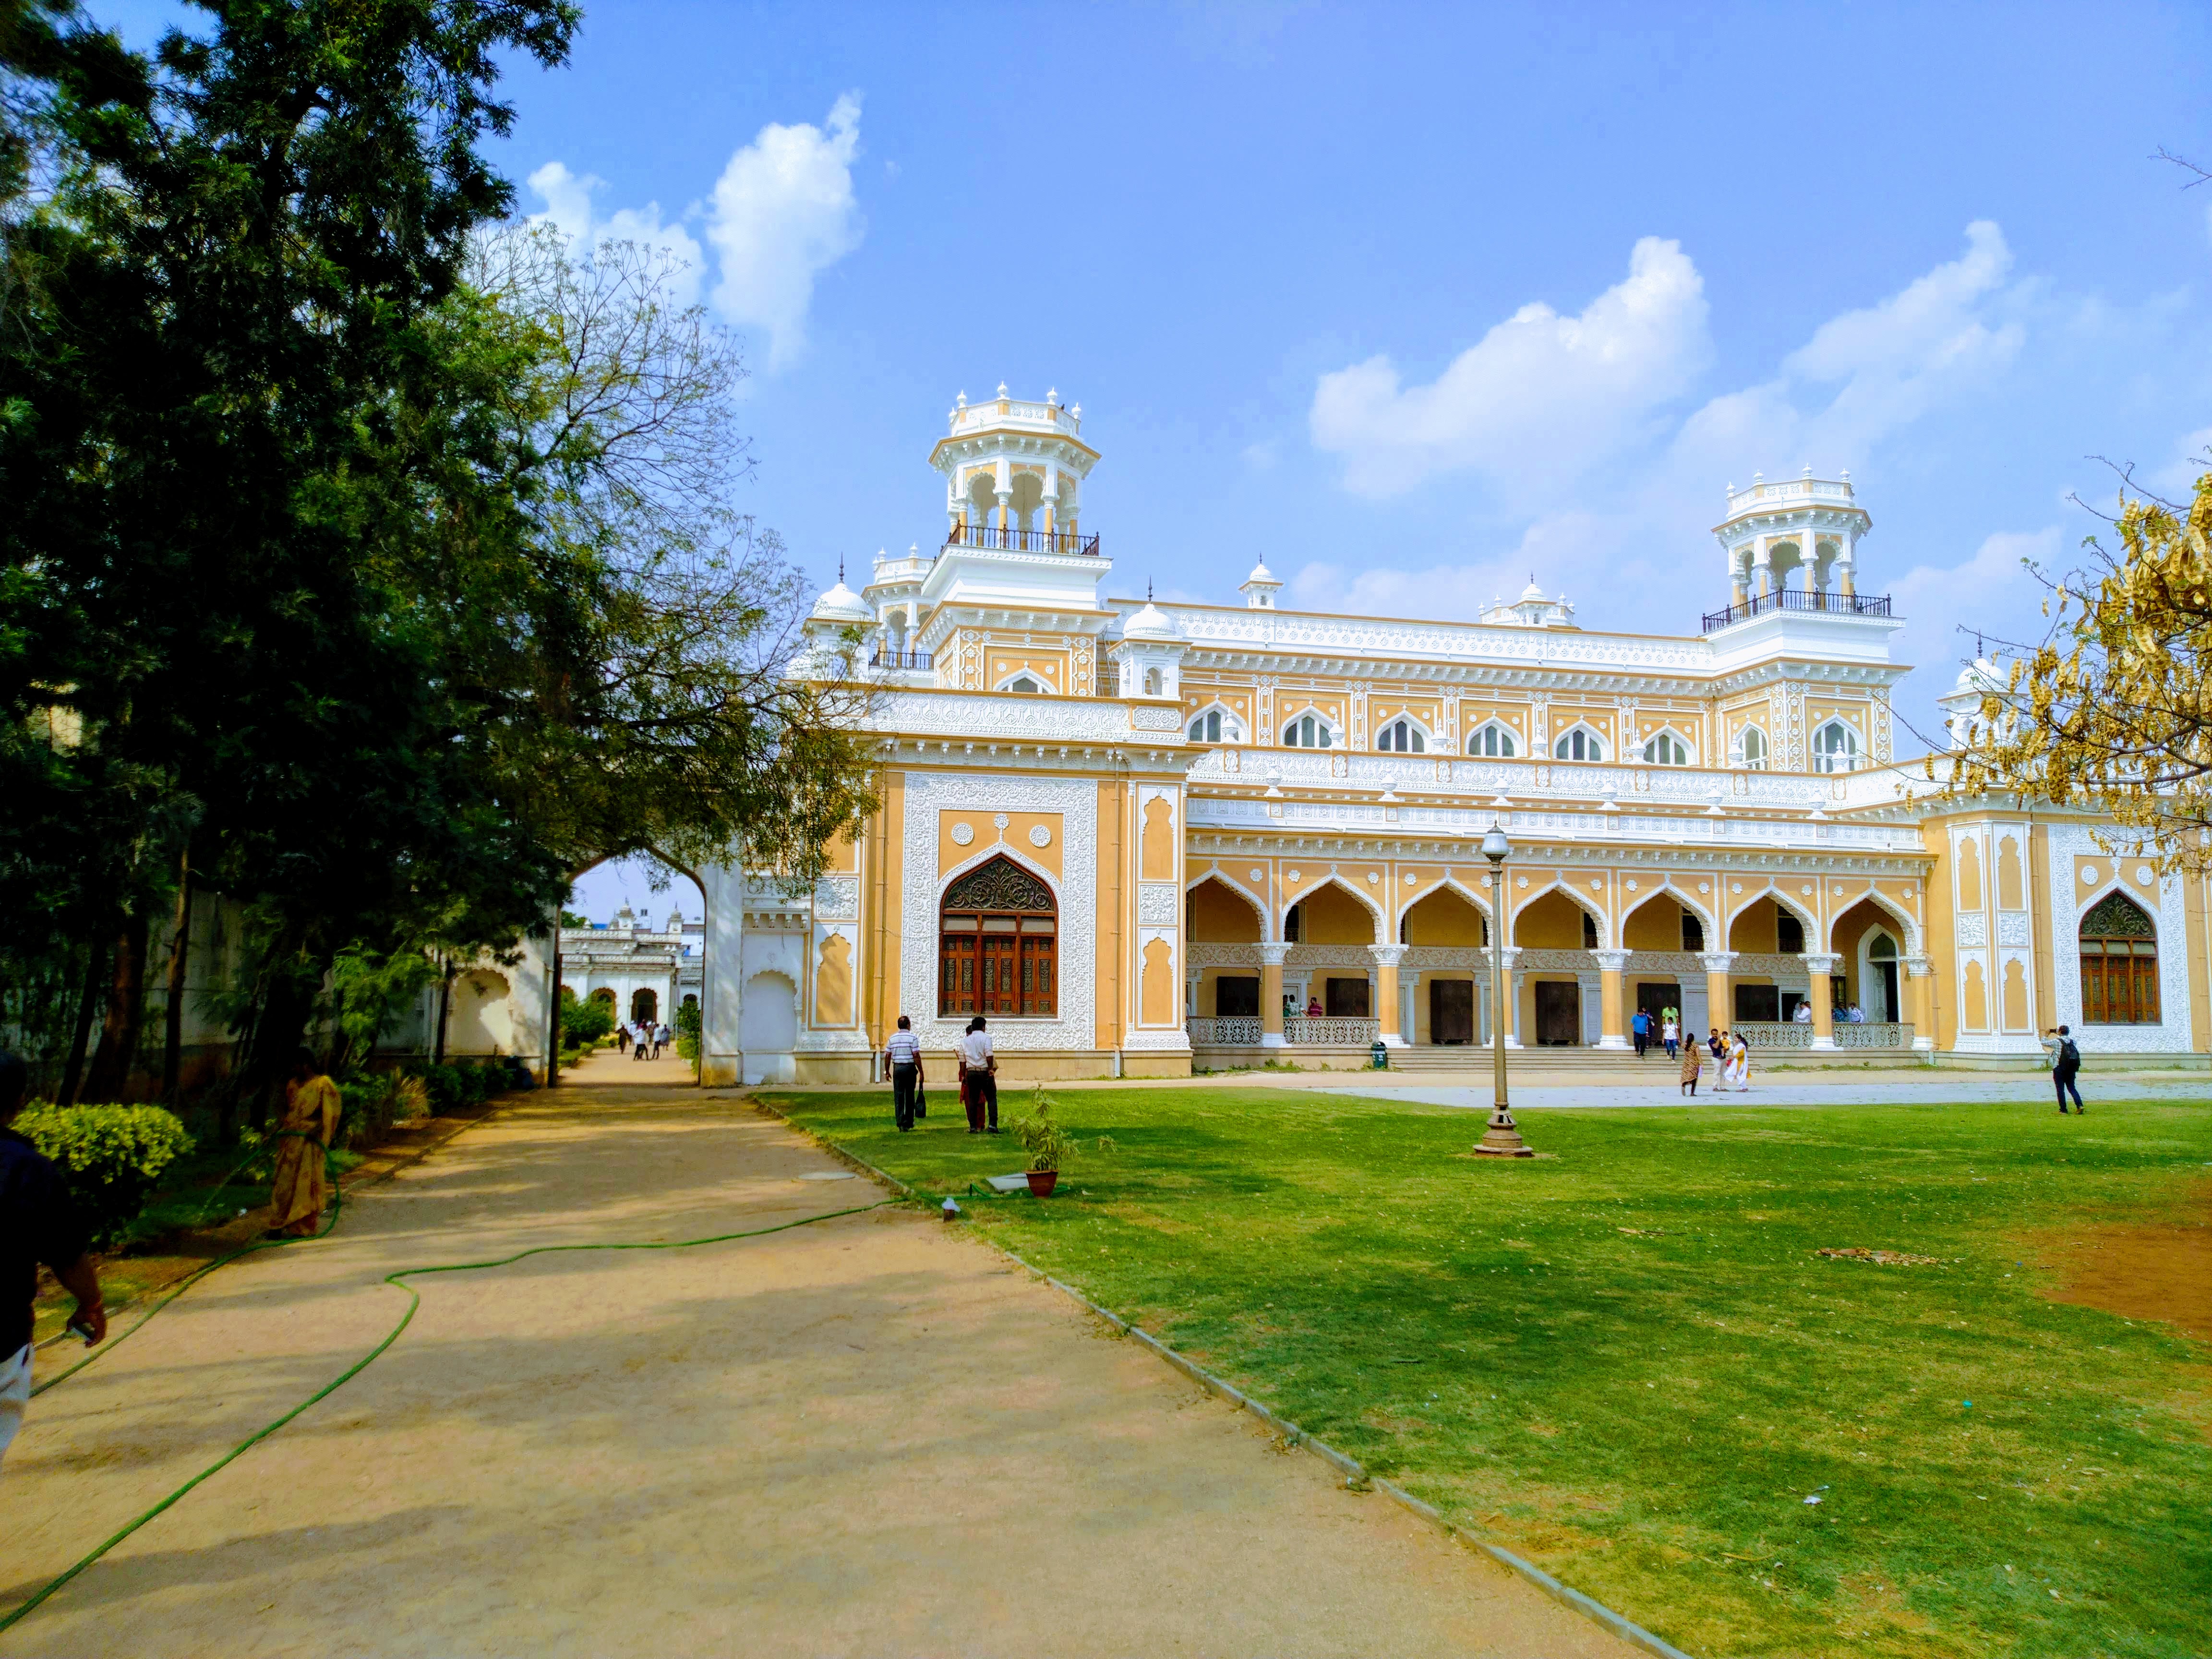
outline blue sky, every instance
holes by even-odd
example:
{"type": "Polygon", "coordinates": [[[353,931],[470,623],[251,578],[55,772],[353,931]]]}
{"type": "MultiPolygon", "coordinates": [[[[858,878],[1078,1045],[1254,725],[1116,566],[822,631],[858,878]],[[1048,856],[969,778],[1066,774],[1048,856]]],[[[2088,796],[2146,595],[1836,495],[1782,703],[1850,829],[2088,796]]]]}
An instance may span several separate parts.
{"type": "Polygon", "coordinates": [[[603,0],[566,70],[515,73],[516,131],[496,151],[527,213],[673,242],[696,263],[700,298],[745,337],[758,470],[744,501],[819,578],[941,532],[941,488],[925,459],[956,393],[1061,392],[1102,453],[1085,509],[1114,562],[1111,591],[1235,601],[1235,584],[1263,556],[1303,606],[1462,617],[1534,574],[1591,626],[1687,632],[1726,596],[1723,560],[1710,535],[1727,483],[1849,467],[1875,527],[1860,553],[1860,588],[1898,596],[1901,658],[1921,665],[1902,706],[1924,731],[1975,627],[2015,637],[2040,629],[2022,555],[2065,562],[2095,521],[2066,497],[2111,501],[2110,456],[2176,489],[2212,434],[2212,191],[2150,156],[2161,145],[2212,164],[2212,14],[2199,6],[1453,7],[1206,5],[752,7],[603,0]]]}

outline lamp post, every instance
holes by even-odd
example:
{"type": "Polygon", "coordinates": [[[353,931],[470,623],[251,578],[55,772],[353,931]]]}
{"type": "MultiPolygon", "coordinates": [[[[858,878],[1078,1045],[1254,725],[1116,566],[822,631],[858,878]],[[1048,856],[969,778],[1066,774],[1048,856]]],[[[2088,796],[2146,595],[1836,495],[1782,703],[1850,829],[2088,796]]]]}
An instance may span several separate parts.
{"type": "Polygon", "coordinates": [[[1534,1157],[1533,1150],[1524,1141],[1510,1111],[1504,1029],[1508,1015],[1510,990],[1504,963],[1504,938],[1506,911],[1504,863],[1512,848],[1501,825],[1494,820],[1480,847],[1491,866],[1492,901],[1490,928],[1493,950],[1492,1042],[1494,1061],[1494,1106],[1484,1135],[1474,1150],[1477,1154],[1500,1157],[1534,1157]]]}

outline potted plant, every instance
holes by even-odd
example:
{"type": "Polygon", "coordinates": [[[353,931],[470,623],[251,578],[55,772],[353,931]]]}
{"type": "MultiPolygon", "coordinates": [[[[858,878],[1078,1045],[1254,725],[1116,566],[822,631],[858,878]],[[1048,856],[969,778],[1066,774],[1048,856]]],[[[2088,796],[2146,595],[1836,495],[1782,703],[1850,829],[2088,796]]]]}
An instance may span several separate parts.
{"type": "Polygon", "coordinates": [[[1059,1123],[1051,1115],[1053,1103],[1038,1085],[1033,1094],[1031,1113],[1011,1125],[1017,1139],[1030,1157],[1026,1177],[1032,1194],[1041,1198],[1050,1195],[1056,1183],[1062,1161],[1073,1146],[1059,1123]]]}

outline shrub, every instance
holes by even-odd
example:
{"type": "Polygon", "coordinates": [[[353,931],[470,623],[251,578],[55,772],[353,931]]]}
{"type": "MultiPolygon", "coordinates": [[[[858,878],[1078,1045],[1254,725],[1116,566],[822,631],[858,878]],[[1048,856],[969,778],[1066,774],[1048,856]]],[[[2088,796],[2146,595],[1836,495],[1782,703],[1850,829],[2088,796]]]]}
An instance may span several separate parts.
{"type": "Polygon", "coordinates": [[[36,1105],[20,1113],[13,1126],[63,1169],[72,1194],[89,1223],[94,1244],[105,1248],[123,1242],[163,1171],[192,1148],[194,1140],[174,1114],[154,1105],[36,1105]]]}
{"type": "Polygon", "coordinates": [[[594,1042],[611,1035],[615,1023],[612,1005],[605,1000],[597,998],[578,1000],[572,989],[563,986],[561,999],[561,1020],[564,1045],[568,1042],[594,1042]]]}
{"type": "Polygon", "coordinates": [[[339,1146],[358,1148],[376,1145],[394,1124],[424,1115],[429,1109],[428,1091],[422,1079],[398,1072],[360,1077],[340,1086],[343,1103],[337,1137],[339,1146]]]}

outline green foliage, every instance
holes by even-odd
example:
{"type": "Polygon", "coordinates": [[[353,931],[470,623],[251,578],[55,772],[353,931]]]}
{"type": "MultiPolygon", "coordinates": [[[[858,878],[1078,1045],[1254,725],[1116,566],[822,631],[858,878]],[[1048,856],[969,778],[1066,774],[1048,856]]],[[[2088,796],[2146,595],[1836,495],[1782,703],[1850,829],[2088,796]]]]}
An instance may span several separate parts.
{"type": "Polygon", "coordinates": [[[680,1057],[696,1065],[700,1058],[702,1028],[702,1013],[699,1005],[694,1001],[679,1004],[674,1021],[678,1053],[680,1057]]]}
{"type": "Polygon", "coordinates": [[[125,1240],[163,1171],[193,1148],[194,1140],[174,1114],[155,1106],[110,1104],[63,1107],[37,1104],[18,1114],[13,1127],[64,1170],[71,1193],[91,1225],[94,1244],[105,1247],[125,1240]]]}
{"type": "Polygon", "coordinates": [[[394,1125],[426,1115],[429,1109],[428,1092],[423,1079],[401,1071],[362,1076],[341,1085],[343,1105],[337,1144],[355,1149],[376,1146],[394,1125]]]}
{"type": "MultiPolygon", "coordinates": [[[[1972,1103],[1521,1111],[1535,1160],[1477,1161],[1477,1113],[1277,1087],[1137,1087],[1068,1095],[1069,1133],[1112,1130],[1123,1149],[1109,1169],[1061,1180],[1054,1203],[970,1206],[974,1225],[1431,1504],[1693,1653],[1929,1658],[2195,1655],[2212,1561],[2200,1344],[2160,1322],[2057,1300],[2084,1279],[2125,1291],[2131,1258],[2169,1275],[2187,1273],[2175,1230],[2199,1213],[2212,1119],[2198,1102],[2099,1102],[2083,1121],[2039,1106],[1972,1103]],[[1819,1249],[1857,1246],[1937,1258],[1941,1266],[1885,1267],[1820,1258],[1819,1249]]],[[[930,1194],[958,1193],[1004,1163],[956,1122],[898,1134],[879,1091],[781,1098],[794,1121],[930,1194]]]]}
{"type": "Polygon", "coordinates": [[[488,1097],[508,1087],[509,1068],[507,1060],[495,1057],[479,1062],[457,1061],[425,1067],[417,1074],[430,1109],[440,1114],[480,1104],[488,1097]]]}
{"type": "Polygon", "coordinates": [[[572,988],[565,985],[561,988],[561,1024],[564,1047],[599,1042],[611,1034],[615,1024],[611,1004],[601,998],[578,998],[572,988]]]}

